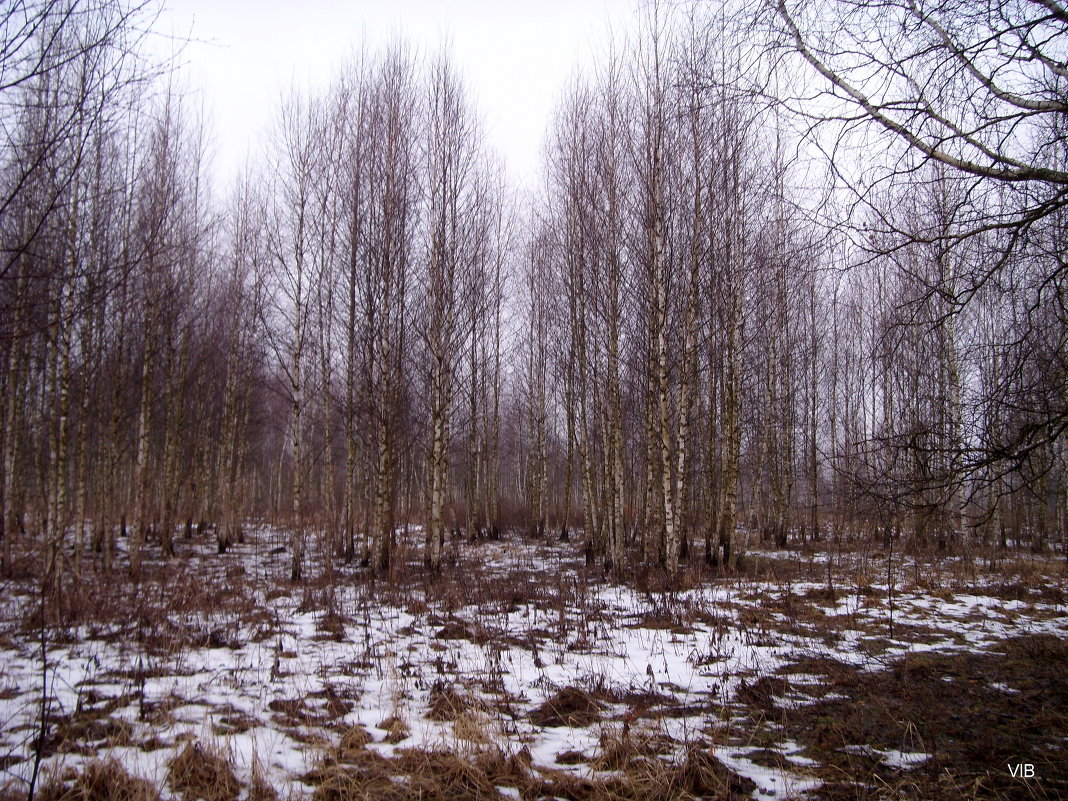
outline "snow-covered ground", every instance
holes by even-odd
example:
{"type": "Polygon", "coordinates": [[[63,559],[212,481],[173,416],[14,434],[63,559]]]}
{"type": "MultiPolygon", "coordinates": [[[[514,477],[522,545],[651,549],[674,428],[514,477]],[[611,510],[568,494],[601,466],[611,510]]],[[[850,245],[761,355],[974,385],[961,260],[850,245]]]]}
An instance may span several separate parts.
{"type": "MultiPolygon", "coordinates": [[[[769,747],[783,757],[775,768],[754,760],[751,727],[743,696],[755,683],[805,659],[826,659],[876,672],[908,653],[978,651],[1025,632],[1068,637],[1068,609],[1042,596],[1007,601],[985,591],[981,575],[961,591],[929,591],[916,584],[909,567],[842,570],[832,590],[827,581],[723,580],[672,593],[653,593],[586,578],[551,546],[504,540],[471,546],[465,594],[417,586],[401,593],[341,573],[312,590],[284,583],[285,557],[271,553],[279,535],[265,530],[223,557],[211,554],[208,545],[182,544],[217,581],[239,585],[245,604],[163,606],[147,623],[137,613],[45,632],[43,662],[40,632],[26,622],[35,602],[29,588],[10,583],[0,598],[0,787],[23,788],[32,772],[44,698],[50,730],[41,775],[57,776],[98,756],[115,756],[132,773],[166,787],[167,764],[189,740],[227,754],[242,781],[258,770],[285,797],[311,794],[304,778],[349,729],[362,726],[374,739],[367,747],[388,756],[412,747],[467,753],[492,743],[511,754],[527,748],[534,766],[594,776],[597,756],[622,731],[657,743],[663,760],[681,758],[689,746],[710,747],[723,765],[755,782],[754,799],[785,799],[819,788],[812,761],[795,742],[779,741],[769,747]],[[555,726],[535,724],[530,714],[566,687],[579,689],[598,705],[591,719],[555,726]],[[455,714],[434,714],[434,699],[444,693],[457,700],[455,714]]],[[[776,703],[788,710],[829,696],[820,677],[794,672],[776,703]]],[[[854,746],[889,767],[907,770],[922,764],[929,754],[876,749],[866,742],[854,746]]],[[[807,558],[786,550],[772,557],[783,561],[807,558]]]]}

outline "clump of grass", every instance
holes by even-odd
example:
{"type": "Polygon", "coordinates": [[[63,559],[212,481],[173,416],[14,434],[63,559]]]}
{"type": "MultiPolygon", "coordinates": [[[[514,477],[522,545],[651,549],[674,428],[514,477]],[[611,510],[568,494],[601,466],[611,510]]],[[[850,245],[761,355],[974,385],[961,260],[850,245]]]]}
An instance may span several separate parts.
{"type": "Polygon", "coordinates": [[[521,764],[496,752],[488,752],[467,758],[452,752],[417,749],[400,749],[396,758],[386,760],[380,756],[355,764],[327,764],[305,778],[317,785],[312,795],[313,801],[506,801],[495,785],[528,786],[529,774],[521,764]]]}
{"type": "Polygon", "coordinates": [[[429,693],[427,718],[436,721],[455,721],[467,710],[469,702],[449,684],[443,681],[439,681],[434,684],[429,693]]]}
{"type": "Polygon", "coordinates": [[[279,801],[279,797],[277,791],[269,783],[264,775],[258,760],[253,763],[251,780],[248,795],[248,801],[279,801]]]}
{"type": "Polygon", "coordinates": [[[684,790],[696,796],[723,797],[733,798],[750,796],[757,788],[753,781],[730,770],[706,750],[695,749],[689,751],[684,761],[675,771],[675,779],[684,790]]]}
{"type": "Polygon", "coordinates": [[[318,784],[311,796],[312,801],[380,801],[392,801],[402,799],[401,788],[393,783],[386,771],[369,772],[339,765],[331,765],[310,774],[304,781],[310,780],[318,784]]]}
{"type": "Polygon", "coordinates": [[[44,786],[35,797],[41,801],[159,801],[160,796],[158,791],[149,781],[134,776],[127,772],[116,759],[94,760],[86,764],[82,772],[69,783],[52,782],[44,786]]]}
{"type": "Polygon", "coordinates": [[[373,742],[373,738],[371,734],[361,726],[354,726],[345,731],[341,738],[339,749],[343,752],[356,751],[364,748],[368,743],[373,742]]]}
{"type": "Polygon", "coordinates": [[[408,789],[411,798],[425,799],[425,801],[502,801],[503,797],[482,767],[473,760],[469,760],[453,752],[406,749],[399,756],[398,767],[409,776],[408,789]]]}
{"type": "Polygon", "coordinates": [[[569,686],[559,691],[530,713],[530,719],[535,725],[547,727],[572,726],[584,726],[601,719],[601,709],[596,700],[589,694],[575,687],[569,686]]]}
{"type": "MultiPolygon", "coordinates": [[[[635,749],[629,758],[621,758],[618,770],[588,778],[553,769],[538,769],[544,779],[534,787],[536,794],[589,801],[692,801],[696,798],[714,798],[720,801],[740,801],[750,797],[756,786],[752,781],[736,774],[706,751],[698,749],[689,751],[681,762],[642,754],[640,749],[635,749]]],[[[609,766],[601,762],[600,769],[608,770],[609,766]]]]}
{"type": "Polygon", "coordinates": [[[590,763],[592,769],[599,771],[622,770],[641,760],[655,759],[664,754],[672,752],[673,744],[669,738],[659,732],[646,729],[631,730],[628,724],[622,727],[605,725],[601,731],[599,753],[590,763]]]}
{"type": "Polygon", "coordinates": [[[198,742],[186,745],[179,754],[172,759],[169,765],[168,780],[171,787],[181,795],[183,801],[236,801],[241,789],[241,783],[236,777],[228,759],[213,749],[204,748],[198,742]]]}
{"type": "Polygon", "coordinates": [[[410,736],[410,730],[406,722],[399,715],[393,714],[378,724],[377,728],[381,729],[387,732],[385,739],[386,742],[393,744],[399,743],[410,736]]]}
{"type": "Polygon", "coordinates": [[[465,713],[457,717],[453,724],[453,730],[457,739],[478,745],[486,745],[491,742],[490,738],[480,717],[476,714],[465,713]]]}

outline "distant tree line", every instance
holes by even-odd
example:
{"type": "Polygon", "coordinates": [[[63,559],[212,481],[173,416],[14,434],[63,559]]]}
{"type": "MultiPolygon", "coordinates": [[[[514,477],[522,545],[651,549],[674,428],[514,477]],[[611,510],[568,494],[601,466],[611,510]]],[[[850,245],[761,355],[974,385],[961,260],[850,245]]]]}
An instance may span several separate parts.
{"type": "Polygon", "coordinates": [[[123,0],[12,3],[0,19],[0,490],[3,569],[14,570],[21,544],[38,548],[55,574],[119,566],[139,574],[146,552],[173,556],[182,538],[212,532],[222,553],[244,537],[250,520],[271,521],[290,533],[291,578],[301,580],[310,547],[327,568],[344,559],[383,575],[413,556],[435,572],[463,542],[519,528],[534,536],[581,537],[589,560],[616,572],[639,563],[676,571],[685,560],[731,569],[748,537],[786,543],[852,536],[943,547],[1020,542],[1044,549],[1068,528],[1068,381],[1066,287],[1064,48],[1068,15],[1054,2],[962,9],[771,2],[757,14],[705,3],[684,9],[644,8],[639,32],[571,85],[548,130],[544,177],[533,196],[517,198],[450,57],[420,56],[401,44],[354,56],[323,91],[293,90],[279,106],[264,155],[221,195],[209,180],[209,138],[170,69],[145,56],[155,9],[123,0]],[[885,71],[876,91],[857,76],[885,71]]]}

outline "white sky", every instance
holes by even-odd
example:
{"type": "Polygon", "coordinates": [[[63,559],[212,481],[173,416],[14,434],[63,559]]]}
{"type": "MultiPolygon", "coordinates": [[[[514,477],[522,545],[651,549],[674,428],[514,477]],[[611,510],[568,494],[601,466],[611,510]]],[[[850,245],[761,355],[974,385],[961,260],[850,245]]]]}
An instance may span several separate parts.
{"type": "Polygon", "coordinates": [[[283,91],[294,85],[325,85],[336,67],[365,39],[373,47],[401,36],[424,52],[432,52],[450,38],[452,53],[485,120],[490,143],[503,155],[513,179],[528,187],[535,183],[547,124],[567,82],[579,65],[586,64],[635,24],[637,0],[306,0],[169,0],[158,29],[194,39],[182,53],[192,88],[202,91],[212,131],[216,177],[227,183],[250,151],[254,160],[283,91]]]}

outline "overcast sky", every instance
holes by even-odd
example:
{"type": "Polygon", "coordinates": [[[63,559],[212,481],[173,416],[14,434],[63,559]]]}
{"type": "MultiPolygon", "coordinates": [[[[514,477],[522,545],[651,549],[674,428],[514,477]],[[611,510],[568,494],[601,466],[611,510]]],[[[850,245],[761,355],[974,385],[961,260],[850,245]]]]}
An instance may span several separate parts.
{"type": "Polygon", "coordinates": [[[293,85],[326,85],[334,69],[365,39],[373,47],[401,35],[424,52],[432,52],[447,40],[484,117],[490,142],[503,154],[514,179],[528,186],[535,180],[546,126],[563,89],[574,71],[606,48],[612,36],[618,37],[635,25],[637,0],[322,0],[170,0],[160,28],[181,37],[189,34],[193,39],[182,52],[192,87],[201,90],[214,134],[216,176],[226,181],[244,161],[246,153],[258,154],[263,132],[275,113],[282,91],[293,85]]]}

